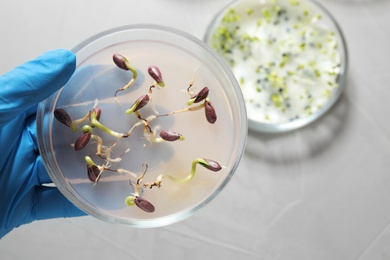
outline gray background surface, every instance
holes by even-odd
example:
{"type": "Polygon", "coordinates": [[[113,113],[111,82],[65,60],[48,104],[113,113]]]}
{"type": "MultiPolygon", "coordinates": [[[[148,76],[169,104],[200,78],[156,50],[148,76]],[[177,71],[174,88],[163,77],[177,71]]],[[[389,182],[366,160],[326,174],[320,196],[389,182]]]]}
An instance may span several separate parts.
{"type": "MultiPolygon", "coordinates": [[[[32,223],[16,229],[0,241],[0,258],[4,260],[26,259],[221,259],[335,260],[358,259],[390,259],[390,85],[390,0],[322,0],[323,5],[331,11],[343,29],[349,47],[350,65],[347,90],[335,107],[329,113],[314,124],[297,131],[276,136],[250,133],[247,148],[240,166],[231,181],[215,200],[189,219],[166,227],[153,229],[138,229],[106,223],[91,217],[50,220],[32,223]]],[[[0,74],[23,62],[33,58],[48,50],[61,47],[69,49],[90,36],[110,28],[128,24],[153,23],[171,26],[188,32],[201,39],[213,16],[230,0],[150,0],[138,1],[130,0],[90,1],[70,0],[64,1],[28,0],[8,1],[2,0],[0,7],[0,74]]]]}

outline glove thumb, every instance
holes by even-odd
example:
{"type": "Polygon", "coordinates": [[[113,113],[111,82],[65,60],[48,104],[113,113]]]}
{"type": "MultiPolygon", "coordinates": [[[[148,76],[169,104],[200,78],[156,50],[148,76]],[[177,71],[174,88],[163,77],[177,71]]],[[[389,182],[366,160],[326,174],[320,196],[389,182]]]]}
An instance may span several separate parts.
{"type": "Polygon", "coordinates": [[[60,49],[47,52],[37,58],[17,67],[9,72],[0,77],[0,127],[7,123],[31,107],[37,104],[47,98],[56,91],[65,85],[75,70],[76,58],[72,52],[64,49],[60,49]]]}

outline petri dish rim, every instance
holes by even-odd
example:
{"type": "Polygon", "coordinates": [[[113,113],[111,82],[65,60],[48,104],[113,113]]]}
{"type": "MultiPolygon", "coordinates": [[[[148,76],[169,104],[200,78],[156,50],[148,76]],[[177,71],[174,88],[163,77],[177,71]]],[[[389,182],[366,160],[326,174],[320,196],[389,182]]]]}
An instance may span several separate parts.
{"type": "Polygon", "coordinates": [[[236,96],[229,98],[234,100],[239,107],[235,116],[239,119],[240,123],[237,129],[241,133],[235,142],[235,146],[237,150],[231,169],[225,178],[213,192],[206,198],[194,207],[163,217],[152,219],[141,220],[137,219],[111,216],[101,212],[95,208],[76,193],[72,189],[70,185],[58,171],[59,167],[55,158],[55,154],[51,137],[51,127],[44,127],[48,125],[51,126],[53,121],[53,113],[56,102],[62,90],[61,89],[55,93],[49,98],[39,104],[37,112],[37,132],[38,146],[45,166],[53,182],[64,195],[69,200],[78,207],[90,215],[107,222],[125,224],[136,227],[145,228],[163,226],[177,222],[189,217],[207,204],[224,188],[231,178],[234,173],[243,154],[246,142],[248,127],[246,116],[246,111],[242,95],[238,84],[228,65],[205,43],[193,36],[185,32],[169,27],[159,25],[147,24],[135,24],[122,26],[110,29],[97,34],[76,45],[72,50],[76,55],[78,64],[89,57],[81,52],[87,48],[100,49],[99,41],[102,39],[111,35],[118,34],[128,31],[142,31],[147,34],[153,31],[157,31],[166,34],[170,34],[183,39],[195,45],[208,55],[220,68],[223,72],[223,76],[231,83],[232,91],[236,96]]]}

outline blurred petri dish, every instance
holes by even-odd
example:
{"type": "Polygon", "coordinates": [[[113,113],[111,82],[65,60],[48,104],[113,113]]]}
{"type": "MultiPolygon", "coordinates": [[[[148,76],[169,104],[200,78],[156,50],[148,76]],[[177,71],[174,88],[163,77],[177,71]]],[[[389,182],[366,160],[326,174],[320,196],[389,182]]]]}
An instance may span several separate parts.
{"type": "Polygon", "coordinates": [[[315,1],[303,0],[236,0],[225,7],[212,21],[206,33],[204,40],[222,57],[227,61],[240,84],[245,99],[250,129],[261,132],[273,133],[290,131],[304,126],[316,120],[328,111],[337,101],[345,89],[348,59],[346,42],[339,26],[335,20],[325,8],[315,1]]]}

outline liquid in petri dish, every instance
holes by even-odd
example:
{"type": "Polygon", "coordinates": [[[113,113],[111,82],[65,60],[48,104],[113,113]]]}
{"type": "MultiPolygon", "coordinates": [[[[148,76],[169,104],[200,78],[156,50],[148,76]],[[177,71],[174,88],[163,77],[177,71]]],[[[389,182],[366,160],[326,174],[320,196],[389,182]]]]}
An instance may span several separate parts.
{"type": "Polygon", "coordinates": [[[132,129],[130,136],[123,138],[114,137],[95,127],[92,132],[103,140],[103,146],[113,148],[110,157],[119,159],[109,162],[96,155],[97,149],[96,140],[91,140],[85,148],[75,152],[73,145],[81,132],[82,124],[78,126],[78,130],[74,132],[55,120],[53,122],[52,139],[58,165],[72,190],[86,203],[98,208],[104,216],[119,218],[148,219],[161,218],[196,207],[211,196],[229,174],[237,155],[239,131],[234,119],[231,102],[237,102],[230,98],[225,87],[228,83],[223,77],[217,76],[212,65],[195,54],[167,43],[155,41],[137,41],[124,42],[107,47],[97,56],[93,55],[78,66],[76,73],[63,89],[57,100],[56,108],[64,108],[73,119],[81,118],[94,107],[101,108],[100,123],[119,133],[127,133],[132,129]],[[153,183],[160,174],[166,174],[182,180],[191,173],[192,162],[198,158],[212,159],[223,167],[216,173],[198,164],[193,178],[185,183],[177,183],[167,178],[163,179],[160,188],[141,187],[140,196],[153,204],[156,210],[152,213],[148,213],[136,207],[130,207],[125,204],[125,199],[134,193],[137,179],[148,166],[142,181],[153,183]],[[208,97],[217,114],[217,121],[212,125],[206,120],[204,107],[197,110],[169,114],[172,112],[198,106],[203,103],[187,104],[190,96],[187,90],[192,83],[190,90],[195,93],[205,87],[209,88],[208,97]],[[149,66],[156,66],[160,69],[165,83],[164,87],[157,86],[152,89],[151,99],[146,106],[137,111],[141,119],[134,113],[125,113],[141,95],[148,94],[149,88],[156,82],[147,72],[149,66]],[[129,81],[133,74],[116,67],[112,60],[113,53],[121,53],[136,69],[138,74],[135,81],[128,89],[118,92],[115,99],[114,93],[129,81]],[[99,166],[103,165],[111,170],[102,171],[98,183],[91,182],[87,175],[85,156],[89,156],[99,166]],[[185,139],[172,142],[152,142],[151,131],[157,136],[163,130],[170,130],[181,134],[185,139]],[[148,119],[148,126],[145,128],[144,119],[148,119]],[[110,171],[123,168],[122,172],[110,171]]]}

